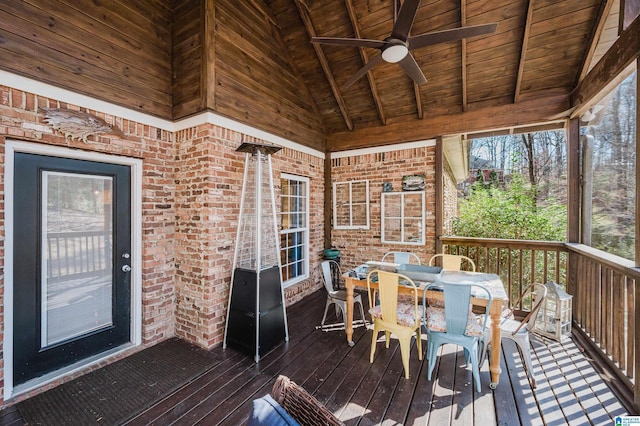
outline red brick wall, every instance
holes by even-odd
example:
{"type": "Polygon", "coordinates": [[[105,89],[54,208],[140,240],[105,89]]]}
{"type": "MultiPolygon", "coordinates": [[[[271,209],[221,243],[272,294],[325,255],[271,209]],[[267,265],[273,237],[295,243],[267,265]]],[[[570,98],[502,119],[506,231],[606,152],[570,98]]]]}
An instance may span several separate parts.
{"type": "Polygon", "coordinates": [[[435,146],[392,151],[332,159],[332,182],[338,182],[369,179],[370,213],[370,229],[340,230],[332,229],[332,244],[341,250],[341,259],[342,269],[349,268],[369,260],[380,260],[387,251],[408,251],[416,253],[420,258],[422,263],[426,263],[434,253],[435,247],[435,146]],[[426,244],[422,246],[394,244],[382,244],[381,239],[381,195],[383,182],[392,182],[393,191],[402,191],[402,176],[415,174],[426,174],[425,196],[426,244]]]}
{"type": "MultiPolygon", "coordinates": [[[[124,139],[111,135],[90,135],[87,142],[67,139],[49,129],[37,107],[80,108],[47,98],[0,86],[0,227],[0,267],[4,268],[4,145],[7,138],[142,159],[142,333],[143,347],[176,335],[206,348],[222,343],[234,248],[245,155],[235,151],[241,142],[251,140],[247,135],[209,124],[203,125],[173,133],[154,127],[93,111],[88,111],[119,127],[125,134],[124,139]]],[[[323,249],[324,159],[286,148],[273,155],[274,181],[278,195],[280,173],[285,172],[308,177],[310,181],[310,279],[285,289],[286,303],[291,304],[322,286],[317,272],[323,249]]],[[[36,393],[87,372],[88,368],[80,372],[63,378],[31,393],[36,393]]],[[[0,308],[4,306],[4,280],[0,275],[0,308]]],[[[108,363],[140,349],[133,348],[100,364],[108,363]]],[[[3,374],[4,362],[0,359],[0,396],[4,385],[3,374]]],[[[4,334],[4,318],[0,315],[0,341],[4,334]]]]}
{"type": "MultiPolygon", "coordinates": [[[[229,289],[231,278],[244,166],[245,154],[236,152],[236,148],[243,142],[267,143],[266,141],[256,140],[237,132],[212,125],[205,125],[178,132],[176,136],[177,150],[176,179],[176,214],[177,218],[176,247],[176,335],[208,348],[220,343],[223,338],[229,289]]],[[[286,304],[294,303],[321,286],[316,270],[322,255],[323,244],[324,160],[286,147],[272,156],[274,188],[276,195],[276,211],[279,212],[280,174],[285,172],[310,178],[310,279],[285,289],[286,304]]]]}
{"type": "MultiPolygon", "coordinates": [[[[53,132],[43,121],[43,115],[37,113],[39,107],[48,107],[78,109],[78,107],[6,87],[0,85],[0,176],[2,180],[0,203],[0,210],[4,213],[4,185],[5,178],[4,167],[5,143],[7,139],[32,142],[142,159],[143,163],[142,201],[143,205],[142,220],[142,280],[143,330],[142,338],[145,345],[156,343],[174,335],[174,256],[175,214],[174,165],[175,151],[172,133],[150,126],[130,121],[124,118],[108,116],[94,111],[88,111],[119,127],[126,135],[126,140],[110,135],[89,136],[87,142],[72,140],[53,132]]],[[[2,240],[0,264],[4,269],[4,214],[0,218],[0,236],[2,240]]],[[[0,305],[4,307],[4,277],[0,277],[0,305]]],[[[0,316],[0,328],[4,337],[4,318],[0,316]]],[[[49,388],[72,377],[67,377],[47,386],[49,388]]],[[[2,378],[0,393],[5,383],[2,378]]],[[[0,368],[4,368],[3,360],[0,368]]]]}

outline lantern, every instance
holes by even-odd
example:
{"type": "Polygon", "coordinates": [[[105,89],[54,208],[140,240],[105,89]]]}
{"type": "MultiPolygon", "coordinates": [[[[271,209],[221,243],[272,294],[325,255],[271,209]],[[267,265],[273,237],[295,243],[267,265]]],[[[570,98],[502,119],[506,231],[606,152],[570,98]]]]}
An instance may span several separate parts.
{"type": "Polygon", "coordinates": [[[571,333],[572,313],[572,296],[565,292],[559,284],[553,282],[549,282],[544,285],[547,287],[547,296],[541,306],[535,323],[534,330],[538,334],[560,341],[571,333]]]}

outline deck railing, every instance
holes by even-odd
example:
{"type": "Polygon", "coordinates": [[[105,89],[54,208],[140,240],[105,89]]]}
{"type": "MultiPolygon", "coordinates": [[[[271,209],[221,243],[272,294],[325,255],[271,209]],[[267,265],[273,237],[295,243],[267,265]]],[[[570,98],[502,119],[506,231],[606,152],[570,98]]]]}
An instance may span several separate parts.
{"type": "MultiPolygon", "coordinates": [[[[530,283],[536,282],[545,283],[549,281],[553,281],[565,286],[567,282],[567,249],[563,242],[548,242],[524,240],[486,239],[459,237],[442,237],[441,240],[445,246],[444,253],[465,255],[473,260],[478,271],[497,274],[501,277],[511,301],[519,300],[521,295],[530,283]]],[[[530,308],[530,301],[526,298],[521,301],[522,305],[515,308],[525,310],[530,308]]]]}
{"type": "Polygon", "coordinates": [[[82,231],[78,232],[47,233],[47,263],[47,278],[49,282],[56,282],[109,273],[111,269],[111,232],[99,231],[82,231]]]}
{"type": "MultiPolygon", "coordinates": [[[[640,406],[640,384],[637,379],[640,363],[637,354],[640,349],[637,324],[638,318],[636,312],[640,311],[640,290],[636,284],[640,277],[640,268],[635,268],[633,262],[584,245],[555,242],[469,238],[458,237],[441,237],[445,252],[465,255],[474,260],[478,271],[498,274],[504,282],[511,300],[517,300],[523,290],[531,283],[553,281],[562,285],[573,298],[573,315],[574,329],[581,333],[596,351],[601,354],[601,359],[611,367],[632,397],[636,406],[640,406]]],[[[530,301],[526,300],[517,309],[528,310],[530,301]]]]}

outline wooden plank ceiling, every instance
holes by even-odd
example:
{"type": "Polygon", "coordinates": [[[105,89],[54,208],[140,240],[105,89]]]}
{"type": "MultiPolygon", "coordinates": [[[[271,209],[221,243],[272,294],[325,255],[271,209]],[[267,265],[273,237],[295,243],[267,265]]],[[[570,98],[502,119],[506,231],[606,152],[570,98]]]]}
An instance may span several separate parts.
{"type": "Polygon", "coordinates": [[[295,66],[300,72],[322,116],[327,131],[328,151],[422,139],[447,134],[491,130],[497,128],[540,123],[569,109],[569,95],[582,77],[602,12],[610,2],[598,0],[421,0],[410,35],[466,26],[498,22],[497,31],[493,34],[416,49],[411,52],[428,80],[426,85],[416,86],[397,64],[382,63],[347,89],[340,87],[368,61],[379,54],[379,50],[330,45],[311,45],[311,36],[362,38],[381,40],[389,36],[394,21],[394,0],[265,0],[285,42],[295,66]]]}

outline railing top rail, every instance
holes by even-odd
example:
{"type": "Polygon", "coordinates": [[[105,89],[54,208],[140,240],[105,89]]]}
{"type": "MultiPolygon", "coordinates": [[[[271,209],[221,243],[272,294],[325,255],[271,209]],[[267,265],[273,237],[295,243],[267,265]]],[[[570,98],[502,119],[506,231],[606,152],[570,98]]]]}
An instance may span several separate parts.
{"type": "Polygon", "coordinates": [[[565,244],[569,251],[574,252],[595,261],[612,269],[617,272],[631,277],[636,280],[640,279],[640,268],[635,265],[633,261],[623,258],[619,256],[607,253],[600,250],[583,244],[575,243],[565,243],[565,244]]]}
{"type": "Polygon", "coordinates": [[[99,236],[110,235],[112,231],[108,230],[103,230],[99,231],[77,231],[55,232],[48,232],[47,235],[50,238],[74,238],[78,237],[99,236]]]}
{"type": "Polygon", "coordinates": [[[441,236],[440,239],[444,244],[451,244],[481,247],[494,247],[518,249],[550,250],[557,251],[568,251],[568,250],[564,242],[552,241],[521,240],[511,239],[485,238],[462,237],[441,236]]]}

